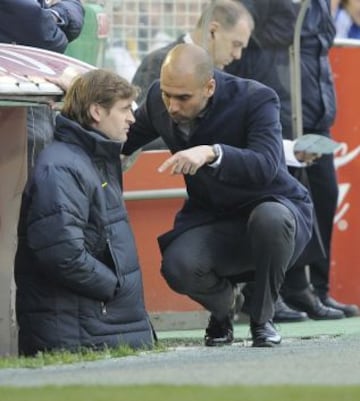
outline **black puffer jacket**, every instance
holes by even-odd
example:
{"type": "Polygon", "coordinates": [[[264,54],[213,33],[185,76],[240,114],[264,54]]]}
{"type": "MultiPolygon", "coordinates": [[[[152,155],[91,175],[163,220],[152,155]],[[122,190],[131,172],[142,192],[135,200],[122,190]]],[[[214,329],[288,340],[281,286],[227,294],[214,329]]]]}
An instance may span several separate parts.
{"type": "Polygon", "coordinates": [[[23,196],[19,226],[19,239],[15,262],[16,298],[16,311],[19,327],[19,353],[30,355],[40,350],[64,348],[74,350],[84,346],[89,347],[115,346],[128,343],[131,347],[151,346],[153,341],[150,323],[144,306],[142,279],[133,236],[122,197],[120,153],[121,145],[103,137],[100,133],[86,130],[61,115],[57,119],[55,141],[41,153],[32,177],[23,196]]]}

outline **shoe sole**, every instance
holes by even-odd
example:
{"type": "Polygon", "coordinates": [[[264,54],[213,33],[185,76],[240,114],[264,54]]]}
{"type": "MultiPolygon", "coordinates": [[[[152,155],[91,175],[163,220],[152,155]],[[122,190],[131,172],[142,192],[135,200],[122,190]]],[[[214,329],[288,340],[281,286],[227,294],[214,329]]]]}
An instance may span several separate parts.
{"type": "Polygon", "coordinates": [[[312,315],[308,313],[309,318],[313,320],[337,320],[342,319],[346,317],[345,314],[338,316],[324,316],[312,315]]]}
{"type": "Polygon", "coordinates": [[[330,307],[337,310],[341,311],[347,318],[351,317],[355,317],[360,316],[360,314],[359,312],[354,310],[355,311],[347,311],[343,308],[336,308],[332,306],[327,306],[329,305],[324,304],[325,306],[330,307]]]}
{"type": "Polygon", "coordinates": [[[252,347],[270,348],[272,348],[280,345],[281,341],[277,342],[264,341],[260,342],[261,341],[257,342],[253,342],[252,347]]]}
{"type": "Polygon", "coordinates": [[[344,313],[346,318],[359,317],[360,315],[358,312],[345,312],[343,309],[343,313],[344,313]]]}
{"type": "Polygon", "coordinates": [[[324,316],[315,315],[310,312],[306,310],[303,309],[306,309],[302,307],[292,303],[289,300],[288,304],[290,307],[296,310],[301,311],[305,311],[310,319],[313,320],[337,320],[342,319],[346,317],[345,313],[342,311],[340,311],[344,313],[342,315],[334,316],[331,317],[331,316],[324,315],[324,316]]]}
{"type": "Polygon", "coordinates": [[[274,323],[290,323],[301,322],[309,320],[309,317],[305,317],[292,319],[278,319],[274,317],[273,320],[274,323]]]}
{"type": "Polygon", "coordinates": [[[230,341],[219,341],[209,340],[205,340],[204,344],[208,347],[218,347],[231,345],[233,344],[234,340],[230,341]]]}

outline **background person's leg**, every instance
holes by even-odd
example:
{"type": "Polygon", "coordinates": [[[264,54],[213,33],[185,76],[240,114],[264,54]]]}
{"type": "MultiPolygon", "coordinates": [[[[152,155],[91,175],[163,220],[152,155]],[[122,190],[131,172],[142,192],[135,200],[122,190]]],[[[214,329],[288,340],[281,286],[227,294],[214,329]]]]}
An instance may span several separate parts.
{"type": "Polygon", "coordinates": [[[335,302],[328,298],[330,270],[330,261],[331,241],[333,226],[333,220],[335,215],[338,195],[338,189],[333,159],[332,155],[324,155],[313,165],[307,168],[307,182],[309,186],[314,205],[319,231],[326,256],[323,255],[319,248],[314,247],[300,258],[302,263],[298,262],[286,275],[283,291],[284,299],[289,305],[307,313],[311,319],[342,319],[345,315],[352,316],[358,311],[351,305],[346,305],[335,302]],[[305,272],[305,264],[309,264],[310,268],[310,283],[305,272]]]}
{"type": "Polygon", "coordinates": [[[313,165],[307,168],[308,180],[315,209],[319,228],[322,240],[327,257],[318,258],[317,262],[310,263],[310,272],[311,282],[317,294],[321,298],[325,297],[329,290],[330,264],[331,241],[333,228],[333,223],[337,205],[338,189],[333,157],[332,155],[324,155],[313,165]]]}

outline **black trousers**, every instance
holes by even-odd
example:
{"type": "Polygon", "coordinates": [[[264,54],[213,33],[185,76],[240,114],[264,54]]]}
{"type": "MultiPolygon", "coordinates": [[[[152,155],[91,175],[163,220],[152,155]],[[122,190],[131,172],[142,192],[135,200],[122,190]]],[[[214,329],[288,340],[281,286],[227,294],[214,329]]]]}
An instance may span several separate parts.
{"type": "Polygon", "coordinates": [[[162,267],[162,274],[170,287],[178,293],[185,294],[202,305],[217,318],[222,319],[229,314],[233,301],[233,283],[248,280],[254,280],[254,294],[250,312],[251,319],[256,322],[263,323],[272,318],[274,311],[274,306],[287,269],[301,250],[304,244],[297,244],[296,237],[296,222],[292,214],[284,205],[274,202],[264,202],[253,209],[249,216],[244,216],[229,220],[224,220],[190,229],[179,236],[167,247],[163,254],[162,267]]]}
{"type": "MultiPolygon", "coordinates": [[[[325,297],[329,290],[330,270],[331,242],[334,218],[336,211],[338,195],[338,188],[333,156],[331,155],[324,155],[314,164],[306,169],[308,184],[314,205],[317,220],[325,255],[321,251],[318,247],[312,247],[313,251],[304,255],[286,275],[284,285],[286,289],[302,289],[308,286],[308,283],[305,272],[305,266],[307,263],[310,267],[310,280],[316,292],[320,297],[325,297]]],[[[311,242],[316,240],[312,237],[311,242]]]]}

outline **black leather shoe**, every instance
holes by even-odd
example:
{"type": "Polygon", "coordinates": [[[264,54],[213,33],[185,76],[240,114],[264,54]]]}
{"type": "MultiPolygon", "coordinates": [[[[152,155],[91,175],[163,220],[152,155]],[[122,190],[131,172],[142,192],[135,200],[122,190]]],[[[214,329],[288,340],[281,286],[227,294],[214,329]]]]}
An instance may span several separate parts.
{"type": "Polygon", "coordinates": [[[204,340],[206,346],[217,346],[230,345],[234,342],[233,332],[233,328],[232,321],[230,316],[220,321],[216,319],[212,314],[209,319],[209,323],[205,334],[204,340]]]}
{"type": "Polygon", "coordinates": [[[304,312],[298,311],[291,308],[286,304],[280,295],[279,295],[278,299],[275,304],[275,311],[273,319],[274,322],[278,323],[295,322],[299,322],[303,321],[308,320],[308,315],[304,312]]]}
{"type": "Polygon", "coordinates": [[[334,309],[334,308],[323,305],[318,296],[314,294],[310,287],[303,290],[287,290],[283,292],[283,297],[286,303],[291,307],[297,310],[306,312],[309,318],[316,320],[333,320],[338,319],[345,318],[344,312],[338,309],[334,309]]]}
{"type": "Polygon", "coordinates": [[[253,341],[252,346],[255,347],[273,347],[281,343],[281,337],[275,328],[272,321],[270,320],[262,324],[251,321],[250,325],[250,329],[253,341]]]}
{"type": "Polygon", "coordinates": [[[324,297],[320,299],[323,304],[324,305],[331,308],[342,311],[344,313],[346,317],[350,317],[359,316],[360,312],[358,306],[353,304],[344,304],[337,301],[333,298],[329,296],[324,297]]]}

